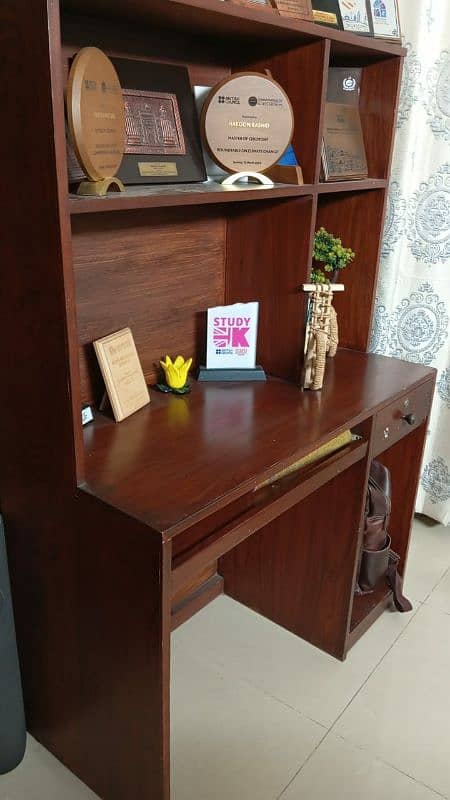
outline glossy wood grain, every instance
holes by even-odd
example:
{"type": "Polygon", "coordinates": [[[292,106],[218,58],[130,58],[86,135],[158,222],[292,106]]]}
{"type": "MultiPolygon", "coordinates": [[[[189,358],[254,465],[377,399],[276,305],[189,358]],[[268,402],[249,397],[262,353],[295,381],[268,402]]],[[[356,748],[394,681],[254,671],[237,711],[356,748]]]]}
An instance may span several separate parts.
{"type": "Polygon", "coordinates": [[[320,156],[319,138],[317,134],[320,128],[323,90],[327,80],[328,52],[329,44],[325,39],[268,58],[266,54],[263,59],[242,66],[260,72],[269,69],[271,74],[284,88],[291,100],[294,114],[294,136],[292,145],[302,167],[305,183],[317,182],[320,156]],[[298,80],[300,76],[308,76],[308,80],[298,80]]]}
{"type": "Polygon", "coordinates": [[[204,360],[204,345],[207,308],[224,302],[224,281],[225,222],[220,213],[205,209],[199,217],[195,209],[173,211],[171,219],[156,211],[152,216],[136,213],[117,218],[105,214],[100,217],[78,217],[72,221],[73,237],[73,258],[76,289],[82,401],[98,404],[103,392],[103,386],[92,343],[96,339],[127,326],[131,327],[146,378],[149,383],[155,382],[160,371],[159,362],[167,353],[174,357],[180,353],[186,357],[193,356],[196,365],[204,360]]]}
{"type": "Polygon", "coordinates": [[[377,460],[381,461],[390,471],[392,486],[392,512],[390,522],[390,531],[392,542],[392,549],[400,555],[399,572],[404,575],[409,547],[410,533],[417,492],[427,426],[425,421],[420,426],[411,431],[408,435],[382,453],[377,455],[377,460]]]}
{"type": "Polygon", "coordinates": [[[428,368],[352,351],[340,351],[337,357],[329,362],[327,378],[322,392],[303,392],[293,385],[280,381],[270,381],[266,384],[194,384],[191,395],[180,397],[152,393],[152,403],[119,425],[101,414],[85,430],[87,489],[117,507],[144,521],[155,529],[173,534],[188,527],[201,518],[222,507],[345,428],[355,425],[404,391],[405,380],[411,385],[429,379],[432,373],[428,368]]]}
{"type": "Polygon", "coordinates": [[[259,310],[257,360],[270,374],[295,381],[298,375],[304,337],[305,297],[300,286],[308,279],[309,271],[311,240],[310,236],[314,205],[310,198],[284,203],[246,206],[245,210],[232,210],[229,219],[227,233],[227,260],[226,299],[228,303],[259,301],[259,310]]]}
{"type": "Polygon", "coordinates": [[[340,345],[361,350],[367,350],[370,340],[372,311],[375,296],[385,197],[385,190],[366,192],[348,192],[344,194],[323,195],[319,197],[317,220],[317,227],[323,226],[326,230],[340,237],[344,245],[353,249],[356,255],[354,261],[342,274],[342,280],[345,286],[345,292],[335,295],[333,303],[338,315],[340,345]]]}
{"type": "Polygon", "coordinates": [[[368,164],[369,177],[377,178],[388,178],[392,154],[395,120],[396,116],[402,65],[401,59],[393,58],[365,66],[362,75],[360,99],[360,113],[368,164]]]}
{"type": "Polygon", "coordinates": [[[357,463],[287,512],[262,531],[236,548],[219,561],[219,569],[225,580],[225,593],[317,646],[340,658],[344,656],[349,595],[358,542],[358,533],[364,472],[357,463]],[[339,547],[335,547],[337,535],[339,539],[339,547]]]}
{"type": "Polygon", "coordinates": [[[256,8],[248,8],[214,0],[173,0],[169,3],[165,0],[62,0],[62,7],[67,10],[85,13],[101,17],[114,17],[121,20],[132,18],[156,27],[187,31],[195,30],[203,34],[210,34],[241,39],[259,37],[264,40],[287,42],[298,41],[308,42],[313,39],[330,38],[339,48],[340,53],[350,53],[355,51],[362,57],[373,59],[389,54],[402,55],[404,51],[399,44],[358,37],[354,34],[323,27],[307,21],[296,21],[256,8]]]}

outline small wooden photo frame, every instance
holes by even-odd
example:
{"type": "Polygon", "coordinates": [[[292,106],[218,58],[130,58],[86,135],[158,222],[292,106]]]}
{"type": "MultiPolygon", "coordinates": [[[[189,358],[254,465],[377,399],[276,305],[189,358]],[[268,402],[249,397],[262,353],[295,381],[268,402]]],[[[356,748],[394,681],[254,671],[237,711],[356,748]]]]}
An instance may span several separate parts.
{"type": "Polygon", "coordinates": [[[125,328],[95,341],[93,344],[116,422],[120,422],[150,402],[150,397],[132,333],[129,328],[125,328]]]}

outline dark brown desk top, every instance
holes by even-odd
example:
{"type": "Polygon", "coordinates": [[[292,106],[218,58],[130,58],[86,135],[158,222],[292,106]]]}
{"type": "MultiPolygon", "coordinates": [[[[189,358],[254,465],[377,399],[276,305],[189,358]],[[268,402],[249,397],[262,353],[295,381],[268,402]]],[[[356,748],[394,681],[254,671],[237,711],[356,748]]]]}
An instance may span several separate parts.
{"type": "Polygon", "coordinates": [[[158,530],[172,535],[252,489],[258,483],[301,457],[346,428],[352,427],[401,394],[433,376],[433,370],[406,362],[340,349],[336,358],[328,361],[325,385],[321,392],[302,392],[296,386],[272,379],[265,384],[193,384],[192,394],[182,397],[151,392],[151,404],[119,424],[100,414],[84,431],[86,454],[86,481],[83,488],[158,530]]]}

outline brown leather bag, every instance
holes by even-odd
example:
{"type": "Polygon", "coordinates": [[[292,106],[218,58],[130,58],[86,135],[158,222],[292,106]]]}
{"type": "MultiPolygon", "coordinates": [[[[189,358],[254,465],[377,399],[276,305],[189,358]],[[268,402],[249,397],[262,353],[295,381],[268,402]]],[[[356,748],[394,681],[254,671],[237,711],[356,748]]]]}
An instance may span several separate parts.
{"type": "Polygon", "coordinates": [[[368,490],[366,500],[364,537],[357,591],[361,594],[371,593],[385,576],[393,592],[393,600],[398,611],[404,612],[412,610],[412,605],[404,596],[402,590],[402,580],[397,569],[400,558],[391,548],[391,538],[388,531],[391,511],[391,482],[389,470],[379,462],[373,460],[370,470],[368,490]]]}

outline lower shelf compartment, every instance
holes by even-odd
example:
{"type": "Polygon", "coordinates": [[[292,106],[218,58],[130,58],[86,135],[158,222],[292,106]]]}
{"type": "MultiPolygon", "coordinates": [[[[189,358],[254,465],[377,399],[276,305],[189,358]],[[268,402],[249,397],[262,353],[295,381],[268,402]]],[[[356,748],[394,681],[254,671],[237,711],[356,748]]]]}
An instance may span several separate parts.
{"type": "Polygon", "coordinates": [[[348,639],[348,647],[351,647],[368,629],[378,617],[391,602],[392,598],[392,592],[385,578],[383,579],[373,592],[368,594],[362,595],[355,594],[354,598],[350,628],[348,639]]]}

